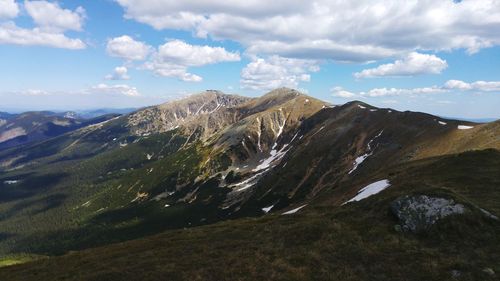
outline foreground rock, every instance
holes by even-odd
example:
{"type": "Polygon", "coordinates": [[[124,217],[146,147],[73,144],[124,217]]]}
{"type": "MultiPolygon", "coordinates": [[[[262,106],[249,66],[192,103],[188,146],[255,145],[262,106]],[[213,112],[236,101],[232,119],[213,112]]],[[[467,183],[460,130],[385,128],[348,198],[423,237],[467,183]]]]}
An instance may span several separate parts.
{"type": "Polygon", "coordinates": [[[407,196],[401,197],[391,203],[390,208],[391,212],[399,219],[399,222],[403,231],[408,232],[419,233],[427,230],[439,220],[445,217],[456,214],[463,214],[465,211],[465,207],[461,204],[456,204],[453,199],[449,199],[434,197],[423,195],[418,196],[407,196]]]}

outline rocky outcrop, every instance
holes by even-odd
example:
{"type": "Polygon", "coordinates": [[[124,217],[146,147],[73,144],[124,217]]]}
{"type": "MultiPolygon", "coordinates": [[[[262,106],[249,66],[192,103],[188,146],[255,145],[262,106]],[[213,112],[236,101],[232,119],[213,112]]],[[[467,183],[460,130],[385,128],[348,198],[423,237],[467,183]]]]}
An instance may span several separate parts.
{"type": "Polygon", "coordinates": [[[160,105],[147,108],[133,113],[129,115],[127,125],[130,129],[131,133],[135,135],[145,135],[166,132],[183,126],[184,133],[188,135],[200,129],[209,135],[213,129],[236,122],[233,120],[224,123],[224,119],[232,119],[231,113],[226,110],[250,100],[249,98],[233,95],[227,95],[217,91],[209,90],[193,96],[180,100],[168,102],[160,105]]]}
{"type": "Polygon", "coordinates": [[[455,200],[436,197],[432,197],[424,195],[420,195],[418,196],[406,196],[399,198],[391,203],[390,208],[391,212],[399,219],[401,229],[406,232],[420,233],[429,229],[434,224],[441,219],[448,216],[458,214],[463,214],[466,210],[465,206],[454,202],[455,200]]]}

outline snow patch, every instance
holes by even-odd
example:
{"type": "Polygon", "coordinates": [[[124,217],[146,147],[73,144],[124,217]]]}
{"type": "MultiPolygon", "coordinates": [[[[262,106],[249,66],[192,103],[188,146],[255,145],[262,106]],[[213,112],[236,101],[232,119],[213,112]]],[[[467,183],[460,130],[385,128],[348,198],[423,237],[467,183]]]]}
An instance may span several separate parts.
{"type": "Polygon", "coordinates": [[[146,154],[146,156],[147,160],[151,160],[153,156],[154,155],[146,154]]]}
{"type": "Polygon", "coordinates": [[[13,185],[11,184],[16,184],[20,181],[18,180],[6,180],[5,179],[4,184],[13,185]]]}
{"type": "Polygon", "coordinates": [[[264,172],[262,172],[254,175],[245,180],[242,181],[234,184],[232,184],[228,187],[239,187],[236,191],[236,192],[240,192],[245,190],[256,184],[258,179],[264,172]]]}
{"type": "Polygon", "coordinates": [[[388,187],[390,186],[389,180],[385,179],[373,183],[366,186],[358,192],[358,194],[353,198],[344,203],[345,204],[349,202],[358,201],[359,201],[366,198],[376,194],[382,191],[388,187]]]}
{"type": "Polygon", "coordinates": [[[289,151],[285,149],[288,147],[288,144],[284,146],[278,151],[277,151],[273,149],[270,153],[270,157],[267,158],[260,161],[263,161],[255,168],[252,170],[255,172],[265,169],[269,168],[273,162],[274,162],[281,159],[281,158],[289,151]]]}
{"type": "Polygon", "coordinates": [[[285,154],[290,150],[286,148],[297,138],[299,132],[295,132],[297,133],[292,137],[290,143],[286,144],[278,151],[275,149],[277,145],[276,142],[273,146],[271,151],[270,152],[270,157],[263,159],[262,159],[258,162],[262,164],[260,164],[255,168],[252,170],[255,172],[265,169],[269,168],[273,162],[281,160],[285,154]]]}
{"type": "Polygon", "coordinates": [[[462,125],[458,125],[457,128],[461,130],[465,130],[475,128],[472,126],[462,125]]]}
{"type": "Polygon", "coordinates": [[[438,121],[439,124],[445,126],[443,125],[447,125],[447,123],[442,121],[438,121]]]}
{"type": "Polygon", "coordinates": [[[367,108],[361,105],[358,105],[358,107],[362,109],[366,109],[367,108]]]}
{"type": "Polygon", "coordinates": [[[367,154],[365,154],[356,158],[355,161],[353,168],[347,173],[350,174],[356,170],[359,164],[360,164],[367,158],[371,155],[371,153],[367,154]]]}
{"type": "Polygon", "coordinates": [[[303,205],[297,208],[290,210],[286,212],[282,213],[282,215],[286,215],[293,214],[297,212],[301,209],[305,207],[306,206],[308,205],[306,204],[304,205],[303,205]]]}
{"type": "Polygon", "coordinates": [[[275,206],[273,205],[270,206],[262,208],[262,211],[266,213],[267,213],[275,206]]]}
{"type": "Polygon", "coordinates": [[[378,110],[376,109],[370,109],[370,112],[374,112],[378,110]]]}
{"type": "Polygon", "coordinates": [[[371,147],[373,141],[382,135],[383,131],[384,130],[382,130],[372,139],[367,143],[368,152],[356,158],[354,164],[353,168],[347,173],[350,174],[355,171],[360,164],[363,163],[364,160],[373,154],[372,147],[372,145],[371,147]]]}

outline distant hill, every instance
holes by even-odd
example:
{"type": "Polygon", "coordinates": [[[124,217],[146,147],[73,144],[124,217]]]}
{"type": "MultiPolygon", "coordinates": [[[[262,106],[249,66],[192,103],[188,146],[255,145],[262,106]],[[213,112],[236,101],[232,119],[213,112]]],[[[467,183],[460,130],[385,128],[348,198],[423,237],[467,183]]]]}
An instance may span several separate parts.
{"type": "Polygon", "coordinates": [[[120,108],[116,109],[108,108],[110,109],[104,108],[100,109],[90,110],[77,111],[75,112],[78,117],[85,119],[89,119],[94,118],[105,115],[114,114],[124,115],[137,110],[137,108],[120,108]]]}
{"type": "Polygon", "coordinates": [[[35,111],[16,114],[0,113],[0,149],[4,149],[30,143],[41,141],[94,123],[102,121],[103,119],[115,117],[117,115],[108,115],[103,117],[86,119],[79,117],[73,112],[68,112],[58,113],[47,111],[35,111]]]}

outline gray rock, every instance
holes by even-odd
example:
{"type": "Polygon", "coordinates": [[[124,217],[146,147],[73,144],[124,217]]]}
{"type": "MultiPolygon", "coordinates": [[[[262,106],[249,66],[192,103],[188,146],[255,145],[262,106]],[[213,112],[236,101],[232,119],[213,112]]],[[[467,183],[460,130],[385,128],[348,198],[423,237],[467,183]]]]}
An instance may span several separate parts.
{"type": "Polygon", "coordinates": [[[402,232],[402,229],[400,225],[398,224],[397,223],[394,227],[394,230],[397,232],[402,232]]]}
{"type": "Polygon", "coordinates": [[[465,207],[461,204],[456,204],[453,199],[448,199],[435,197],[431,197],[424,195],[417,196],[404,196],[399,198],[391,203],[390,208],[391,212],[398,218],[403,231],[417,233],[428,230],[429,228],[439,220],[450,215],[459,214],[463,214],[465,211],[465,207]]]}
{"type": "Polygon", "coordinates": [[[453,270],[452,269],[451,274],[453,278],[457,278],[461,276],[461,272],[458,270],[453,270]]]}

